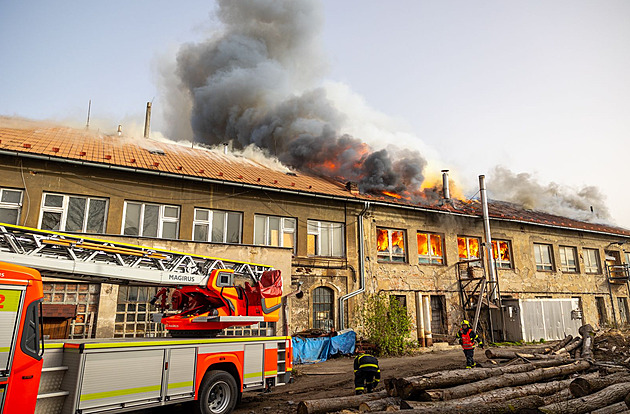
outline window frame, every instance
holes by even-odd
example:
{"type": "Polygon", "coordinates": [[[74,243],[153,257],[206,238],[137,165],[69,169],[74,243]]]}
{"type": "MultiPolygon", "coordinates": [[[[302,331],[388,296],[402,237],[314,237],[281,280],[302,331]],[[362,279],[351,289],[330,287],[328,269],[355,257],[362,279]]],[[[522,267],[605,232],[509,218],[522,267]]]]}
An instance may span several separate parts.
{"type": "Polygon", "coordinates": [[[457,235],[458,251],[458,260],[481,260],[483,257],[483,246],[482,242],[481,237],[473,236],[469,236],[457,235]],[[476,240],[478,247],[478,256],[471,256],[470,251],[470,240],[476,240]],[[462,257],[460,253],[459,243],[460,239],[464,239],[465,241],[467,257],[462,257]]]}
{"type": "Polygon", "coordinates": [[[345,257],[345,226],[343,223],[309,219],[307,221],[307,255],[313,257],[330,257],[341,258],[345,257]],[[329,252],[322,252],[322,228],[326,227],[328,228],[328,240],[329,252]],[[316,236],[314,246],[315,251],[312,254],[309,250],[309,236],[316,236]],[[339,246],[335,246],[336,242],[335,234],[337,230],[341,233],[340,235],[341,245],[339,246]],[[341,250],[339,254],[334,254],[337,247],[341,250]],[[317,229],[313,232],[313,225],[317,229]]]}
{"type": "Polygon", "coordinates": [[[13,188],[1,187],[0,190],[0,210],[17,210],[16,221],[15,223],[6,223],[11,224],[18,225],[21,217],[21,212],[23,204],[24,196],[24,190],[20,189],[13,188]],[[4,202],[2,201],[5,191],[11,191],[20,193],[20,200],[18,203],[4,202]]]}
{"type": "Polygon", "coordinates": [[[327,286],[318,286],[311,291],[312,305],[312,327],[315,329],[321,329],[327,331],[333,330],[335,326],[335,293],[333,289],[327,286]],[[330,293],[330,302],[316,302],[317,295],[316,292],[321,289],[321,291],[330,293]],[[321,313],[327,312],[329,317],[328,319],[320,319],[315,317],[318,312],[321,313]],[[326,321],[330,321],[331,326],[326,328],[326,321]],[[320,310],[322,306],[329,307],[329,309],[320,310]],[[321,321],[323,326],[320,326],[319,321],[321,321]]]}
{"type": "Polygon", "coordinates": [[[501,269],[513,269],[514,267],[512,260],[513,255],[512,252],[512,244],[510,240],[502,239],[492,239],[492,253],[494,262],[496,268],[501,269]],[[495,257],[495,245],[496,247],[496,252],[498,256],[500,256],[500,251],[499,249],[500,243],[507,243],[508,259],[509,260],[505,260],[499,257],[495,257]]]}
{"type": "Polygon", "coordinates": [[[259,214],[254,214],[254,229],[253,240],[255,245],[271,246],[278,247],[291,247],[295,254],[296,248],[297,218],[292,217],[287,217],[259,214]],[[277,246],[270,243],[271,233],[270,235],[269,220],[272,218],[276,218],[280,220],[279,231],[279,243],[277,246]],[[256,221],[258,217],[265,219],[264,226],[264,242],[261,244],[256,242],[257,236],[258,236],[257,231],[256,221]],[[284,243],[285,239],[284,234],[292,234],[292,246],[285,246],[284,243]],[[285,225],[287,221],[293,221],[293,229],[285,225]]]}
{"type": "Polygon", "coordinates": [[[376,237],[377,245],[377,262],[382,263],[408,263],[407,254],[407,248],[408,244],[406,240],[406,230],[402,229],[398,229],[385,227],[377,227],[376,231],[377,231],[376,237]],[[392,234],[395,232],[402,232],[403,250],[402,254],[394,254],[393,249],[389,248],[387,253],[378,250],[378,237],[379,231],[383,231],[383,230],[387,232],[388,246],[392,246],[392,234]],[[394,258],[399,258],[403,260],[394,260],[394,258]]]}
{"type": "Polygon", "coordinates": [[[431,232],[421,231],[417,231],[416,235],[418,254],[418,264],[423,265],[446,265],[444,243],[444,238],[443,234],[431,232]],[[427,255],[420,254],[420,243],[418,239],[419,235],[425,235],[427,242],[427,255]],[[430,242],[433,236],[439,237],[439,241],[441,248],[441,255],[434,254],[433,249],[433,244],[430,242]],[[420,261],[424,258],[428,261],[420,261]]]}
{"type": "Polygon", "coordinates": [[[593,248],[583,248],[584,272],[587,274],[595,274],[597,275],[602,274],[602,270],[600,253],[599,249],[593,248]],[[591,259],[588,254],[588,252],[594,252],[594,257],[596,262],[594,266],[592,262],[591,264],[591,259]],[[595,267],[595,271],[591,270],[595,267]],[[586,262],[588,257],[588,263],[586,262]]]}
{"type": "Polygon", "coordinates": [[[57,192],[43,192],[41,202],[38,224],[38,228],[42,229],[43,222],[45,213],[60,214],[59,229],[51,231],[71,232],[97,234],[101,234],[106,233],[109,204],[109,199],[104,197],[97,197],[81,195],[59,193],[57,192]],[[68,230],[67,227],[69,211],[69,207],[71,198],[81,199],[85,200],[83,219],[81,230],[68,230]],[[89,220],[90,205],[93,201],[104,201],[105,205],[103,212],[102,226],[100,232],[89,232],[87,228],[89,220]],[[46,200],[48,195],[62,197],[62,203],[60,207],[54,206],[46,206],[46,200]]]}
{"type": "Polygon", "coordinates": [[[164,238],[163,233],[164,223],[176,223],[175,235],[174,239],[179,239],[181,212],[181,207],[177,205],[152,203],[124,200],[123,213],[121,229],[121,235],[128,236],[149,237],[164,238]],[[144,235],[145,225],[144,226],[146,206],[155,206],[159,208],[157,234],[156,236],[150,236],[144,235]],[[127,216],[128,212],[128,207],[130,204],[135,205],[140,205],[140,221],[138,224],[138,234],[129,234],[125,233],[127,216]],[[177,218],[174,218],[165,216],[165,212],[166,208],[177,208],[177,218]]]}
{"type": "Polygon", "coordinates": [[[226,210],[209,209],[207,208],[195,207],[193,213],[193,218],[192,237],[193,241],[223,243],[242,244],[243,236],[243,212],[226,210]],[[223,224],[223,232],[221,241],[212,241],[214,219],[215,221],[215,213],[224,213],[223,224]],[[228,224],[230,215],[238,217],[238,241],[227,241],[228,235],[228,224]],[[207,225],[208,229],[205,240],[200,240],[196,239],[196,232],[195,230],[197,225],[207,225]],[[197,212],[208,212],[208,220],[197,219],[197,212]]]}
{"type": "MultiPolygon", "coordinates": [[[[554,262],[553,247],[551,244],[543,243],[533,243],[534,253],[534,259],[537,271],[549,272],[553,272],[555,268],[554,262]],[[540,262],[539,264],[537,253],[537,248],[542,248],[543,246],[547,248],[549,255],[550,262],[548,263],[540,262]]],[[[541,259],[543,258],[542,249],[539,253],[541,259]]]]}
{"type": "Polygon", "coordinates": [[[560,259],[560,268],[563,273],[579,273],[580,269],[578,259],[577,247],[573,246],[560,245],[558,246],[560,259]],[[566,254],[568,251],[572,252],[573,256],[574,265],[570,265],[567,260],[566,254]]]}

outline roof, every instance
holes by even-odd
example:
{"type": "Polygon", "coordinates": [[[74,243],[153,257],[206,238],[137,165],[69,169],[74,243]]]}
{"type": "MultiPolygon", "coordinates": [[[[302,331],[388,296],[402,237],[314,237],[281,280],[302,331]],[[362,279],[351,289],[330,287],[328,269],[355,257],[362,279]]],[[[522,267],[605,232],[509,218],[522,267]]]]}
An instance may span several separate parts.
{"type": "MultiPolygon", "coordinates": [[[[52,160],[76,162],[94,166],[129,169],[139,172],[176,176],[184,178],[209,180],[230,185],[249,185],[273,190],[312,195],[336,197],[359,202],[368,201],[406,208],[412,208],[443,213],[471,216],[482,216],[481,204],[476,200],[465,201],[453,200],[449,203],[440,203],[425,201],[418,203],[386,196],[377,196],[349,191],[344,184],[333,179],[265,164],[239,155],[204,148],[183,146],[176,143],[166,143],[144,138],[133,138],[118,134],[110,135],[88,130],[82,130],[5,117],[0,117],[0,153],[22,156],[42,156],[52,160]]],[[[528,210],[516,204],[492,200],[489,204],[489,214],[492,219],[512,221],[630,237],[630,231],[613,225],[589,223],[538,211],[528,210]]]]}

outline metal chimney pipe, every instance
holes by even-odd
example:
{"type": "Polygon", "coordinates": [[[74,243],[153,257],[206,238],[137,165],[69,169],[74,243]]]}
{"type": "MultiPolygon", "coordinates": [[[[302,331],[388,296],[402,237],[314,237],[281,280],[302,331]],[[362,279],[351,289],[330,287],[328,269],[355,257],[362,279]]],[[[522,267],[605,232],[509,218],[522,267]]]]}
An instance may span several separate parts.
{"type": "Polygon", "coordinates": [[[223,145],[224,145],[224,149],[223,150],[224,154],[228,154],[228,147],[229,143],[228,142],[224,142],[223,145]]]}
{"type": "Polygon", "coordinates": [[[152,106],[151,102],[147,102],[144,130],[144,138],[149,138],[150,127],[151,113],[151,106],[152,106]]]}
{"type": "MultiPolygon", "coordinates": [[[[489,216],[485,180],[484,174],[479,176],[480,193],[483,215],[484,229],[487,264],[489,271],[489,281],[494,284],[496,281],[496,276],[493,256],[492,251],[492,241],[490,229],[489,216]]],[[[490,299],[494,300],[497,298],[494,297],[496,293],[494,289],[491,289],[490,299]]]]}
{"type": "Polygon", "coordinates": [[[117,132],[119,137],[120,136],[122,135],[122,125],[119,124],[118,127],[117,132]]]}
{"type": "Polygon", "coordinates": [[[449,170],[442,170],[443,188],[443,196],[446,202],[450,200],[450,196],[449,179],[448,174],[449,170]]]}

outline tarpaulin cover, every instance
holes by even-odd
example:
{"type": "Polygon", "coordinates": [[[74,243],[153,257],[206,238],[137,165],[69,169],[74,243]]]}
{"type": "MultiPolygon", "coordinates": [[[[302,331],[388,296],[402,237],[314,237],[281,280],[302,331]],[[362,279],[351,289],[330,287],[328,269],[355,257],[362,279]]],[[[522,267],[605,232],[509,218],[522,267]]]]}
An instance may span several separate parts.
{"type": "Polygon", "coordinates": [[[258,288],[259,286],[261,296],[265,298],[273,297],[277,297],[282,295],[282,281],[281,272],[278,270],[264,271],[258,284],[258,288]]]}
{"type": "Polygon", "coordinates": [[[307,364],[326,361],[331,356],[337,354],[353,354],[355,349],[356,335],[353,330],[348,330],[336,336],[330,337],[308,338],[292,337],[293,355],[293,364],[307,364]]]}

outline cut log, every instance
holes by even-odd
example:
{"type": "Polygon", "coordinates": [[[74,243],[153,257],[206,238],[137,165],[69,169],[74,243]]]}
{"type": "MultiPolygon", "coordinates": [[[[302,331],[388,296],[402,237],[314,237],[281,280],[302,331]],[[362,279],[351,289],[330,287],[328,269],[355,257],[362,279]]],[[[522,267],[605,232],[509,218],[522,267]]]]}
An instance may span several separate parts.
{"type": "Polygon", "coordinates": [[[402,408],[409,407],[411,409],[405,409],[400,412],[407,414],[454,413],[479,414],[510,413],[520,412],[527,409],[531,410],[543,404],[544,400],[540,396],[534,395],[530,396],[514,399],[488,403],[482,402],[469,402],[465,399],[435,402],[411,402],[403,401],[402,408]]]}
{"type": "Polygon", "coordinates": [[[362,402],[359,406],[359,411],[362,412],[389,411],[397,411],[400,409],[401,401],[400,397],[386,397],[388,398],[381,399],[362,402]]]}
{"type": "Polygon", "coordinates": [[[551,353],[556,351],[564,347],[573,340],[573,336],[572,335],[568,335],[562,340],[561,340],[549,349],[549,351],[543,353],[551,353]]]}
{"type": "Polygon", "coordinates": [[[348,408],[357,408],[361,403],[372,400],[382,399],[387,397],[387,391],[385,390],[377,392],[353,396],[302,401],[298,404],[297,413],[300,414],[313,414],[339,411],[348,408]]]}
{"type": "Polygon", "coordinates": [[[544,403],[544,405],[548,405],[561,402],[567,401],[573,398],[574,398],[569,389],[567,388],[565,389],[560,391],[552,395],[543,397],[544,403]]]}
{"type": "Polygon", "coordinates": [[[630,393],[625,397],[624,401],[628,407],[629,409],[630,407],[630,393]]]}
{"type": "Polygon", "coordinates": [[[626,406],[625,402],[621,401],[623,402],[616,403],[603,408],[598,409],[591,412],[591,414],[624,414],[630,412],[629,408],[626,406]]]}
{"type": "Polygon", "coordinates": [[[420,401],[440,401],[461,398],[471,395],[499,388],[529,384],[554,378],[560,376],[566,375],[583,371],[590,368],[591,364],[588,361],[582,360],[569,364],[556,367],[542,368],[538,368],[532,371],[520,373],[506,374],[467,384],[457,386],[445,389],[426,390],[420,394],[420,401]]]}
{"type": "Polygon", "coordinates": [[[626,382],[612,385],[602,390],[590,395],[574,399],[567,401],[544,406],[539,408],[540,413],[553,414],[567,413],[576,414],[583,414],[623,401],[630,392],[630,382],[626,382]]]}
{"type": "Polygon", "coordinates": [[[518,358],[530,360],[555,359],[565,357],[568,355],[550,355],[539,353],[527,353],[507,350],[501,349],[489,349],[485,351],[486,358],[491,359],[509,359],[518,358]]]}
{"type": "Polygon", "coordinates": [[[617,373],[601,377],[589,378],[580,377],[573,380],[570,385],[569,388],[574,397],[582,397],[601,390],[613,384],[630,381],[630,372],[619,372],[617,373]]]}
{"type": "Polygon", "coordinates": [[[592,350],[594,338],[594,329],[589,323],[580,327],[578,331],[582,337],[583,341],[581,352],[581,358],[592,358],[592,350]]]}
{"type": "Polygon", "coordinates": [[[580,337],[574,337],[572,341],[563,348],[562,348],[557,351],[553,352],[554,355],[560,355],[564,353],[569,353],[573,351],[575,349],[582,346],[582,338],[580,337]]]}
{"type": "Polygon", "coordinates": [[[418,399],[422,392],[427,389],[444,388],[473,382],[504,374],[525,372],[540,368],[556,366],[565,364],[572,361],[564,359],[553,359],[530,363],[491,368],[464,369],[444,371],[439,371],[419,376],[398,379],[393,382],[395,390],[390,390],[390,395],[397,395],[404,399],[410,399],[414,400],[418,399]]]}

